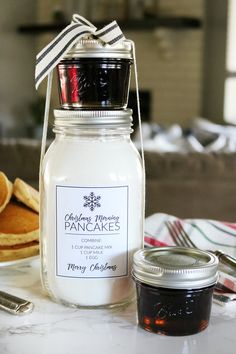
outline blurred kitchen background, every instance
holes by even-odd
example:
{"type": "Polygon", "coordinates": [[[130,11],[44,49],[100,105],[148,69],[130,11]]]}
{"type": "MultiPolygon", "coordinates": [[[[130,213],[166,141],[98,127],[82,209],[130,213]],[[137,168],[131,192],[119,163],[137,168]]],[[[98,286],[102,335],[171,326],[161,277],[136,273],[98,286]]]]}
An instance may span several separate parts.
{"type": "MultiPolygon", "coordinates": [[[[44,104],[46,86],[45,79],[36,93],[34,83],[35,55],[70,22],[73,13],[80,13],[100,28],[116,18],[127,38],[134,40],[136,44],[138,64],[141,105],[142,111],[146,174],[146,216],[158,212],[168,213],[179,217],[208,218],[232,221],[236,220],[236,44],[236,0],[50,0],[0,0],[0,169],[13,181],[17,176],[37,187],[44,104]]],[[[132,80],[129,105],[134,111],[135,132],[133,138],[136,145],[140,149],[139,133],[137,126],[135,87],[132,80]]],[[[58,107],[58,95],[55,74],[51,107],[58,107]]],[[[50,123],[53,123],[52,113],[50,123]]]]}
{"type": "MultiPolygon", "coordinates": [[[[44,107],[45,81],[36,93],[34,86],[34,76],[35,56],[70,20],[73,13],[79,13],[95,23],[99,27],[116,18],[127,37],[135,41],[137,53],[141,102],[143,120],[163,126],[170,126],[177,124],[184,128],[188,128],[195,117],[202,117],[220,125],[236,123],[236,44],[235,40],[236,36],[236,0],[49,0],[0,0],[0,117],[0,137],[40,137],[40,129],[44,107]]],[[[55,77],[52,106],[57,106],[57,90],[55,77]]],[[[135,110],[135,94],[131,91],[129,105],[135,110]]],[[[131,89],[135,88],[132,80],[131,89]]]]}

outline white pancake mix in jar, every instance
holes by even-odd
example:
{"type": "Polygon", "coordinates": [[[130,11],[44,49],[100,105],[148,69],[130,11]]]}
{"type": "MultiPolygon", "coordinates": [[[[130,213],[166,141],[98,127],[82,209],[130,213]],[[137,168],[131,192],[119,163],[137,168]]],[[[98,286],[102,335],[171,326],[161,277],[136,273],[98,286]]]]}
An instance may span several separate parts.
{"type": "Polygon", "coordinates": [[[78,111],[62,110],[54,110],[55,120],[54,127],[55,139],[50,146],[44,158],[42,166],[41,193],[41,267],[43,286],[55,301],[74,307],[110,307],[124,304],[132,300],[135,291],[131,275],[133,253],[142,247],[143,234],[144,184],[144,173],[140,156],[130,138],[132,119],[132,112],[129,108],[125,110],[82,110],[78,111]]]}

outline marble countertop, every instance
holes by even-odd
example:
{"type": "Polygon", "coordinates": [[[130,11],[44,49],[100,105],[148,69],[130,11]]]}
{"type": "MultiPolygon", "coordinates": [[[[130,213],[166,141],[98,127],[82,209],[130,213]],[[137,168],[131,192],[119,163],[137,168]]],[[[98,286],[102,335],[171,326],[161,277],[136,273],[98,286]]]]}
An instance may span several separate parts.
{"type": "Polygon", "coordinates": [[[136,307],[134,303],[123,309],[109,310],[89,310],[73,309],[54,303],[42,293],[39,274],[39,260],[35,260],[31,264],[6,268],[0,268],[1,284],[1,290],[32,301],[36,304],[34,311],[30,314],[22,316],[16,316],[0,311],[0,354],[50,354],[54,353],[59,354],[84,353],[109,354],[127,353],[132,354],[156,353],[175,354],[235,354],[236,348],[236,303],[230,304],[224,307],[214,304],[209,327],[204,331],[196,335],[181,337],[167,337],[147,332],[137,326],[136,317],[136,307]]]}

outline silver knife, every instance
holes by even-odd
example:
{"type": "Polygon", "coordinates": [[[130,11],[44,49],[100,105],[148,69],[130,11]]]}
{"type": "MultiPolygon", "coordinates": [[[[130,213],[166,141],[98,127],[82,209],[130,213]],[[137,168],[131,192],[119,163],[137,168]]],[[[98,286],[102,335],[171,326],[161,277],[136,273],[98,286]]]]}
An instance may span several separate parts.
{"type": "Polygon", "coordinates": [[[231,256],[226,254],[219,250],[217,250],[213,252],[218,258],[220,263],[230,268],[234,273],[235,276],[236,272],[236,259],[231,256]]]}
{"type": "Polygon", "coordinates": [[[22,315],[26,314],[31,313],[34,307],[33,303],[27,300],[25,300],[15,296],[2,291],[0,291],[0,309],[2,309],[12,314],[17,315],[22,315]]]}

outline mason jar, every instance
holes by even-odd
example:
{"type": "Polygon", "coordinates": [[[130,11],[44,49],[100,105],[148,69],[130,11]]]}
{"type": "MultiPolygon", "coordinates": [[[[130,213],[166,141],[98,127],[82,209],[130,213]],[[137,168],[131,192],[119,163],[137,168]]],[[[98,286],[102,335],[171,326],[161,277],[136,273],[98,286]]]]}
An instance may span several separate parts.
{"type": "Polygon", "coordinates": [[[131,269],[133,253],[142,247],[143,238],[144,192],[144,175],[140,156],[130,138],[132,119],[132,111],[129,109],[121,111],[77,111],[55,110],[55,121],[54,125],[55,139],[48,149],[43,161],[41,183],[41,271],[44,288],[55,301],[74,307],[110,307],[125,304],[133,299],[135,291],[131,276],[131,269]]]}
{"type": "Polygon", "coordinates": [[[127,107],[130,78],[130,70],[132,62],[131,43],[126,40],[114,46],[105,45],[101,40],[88,38],[80,40],[65,56],[59,63],[57,67],[59,94],[60,104],[63,109],[123,109],[127,107]]]}
{"type": "Polygon", "coordinates": [[[160,247],[140,250],[134,254],[133,275],[136,284],[137,296],[138,320],[140,327],[148,331],[165,335],[177,336],[194,334],[204,330],[208,326],[210,317],[213,293],[213,290],[218,277],[218,258],[212,253],[192,248],[176,247],[160,247]]]}

